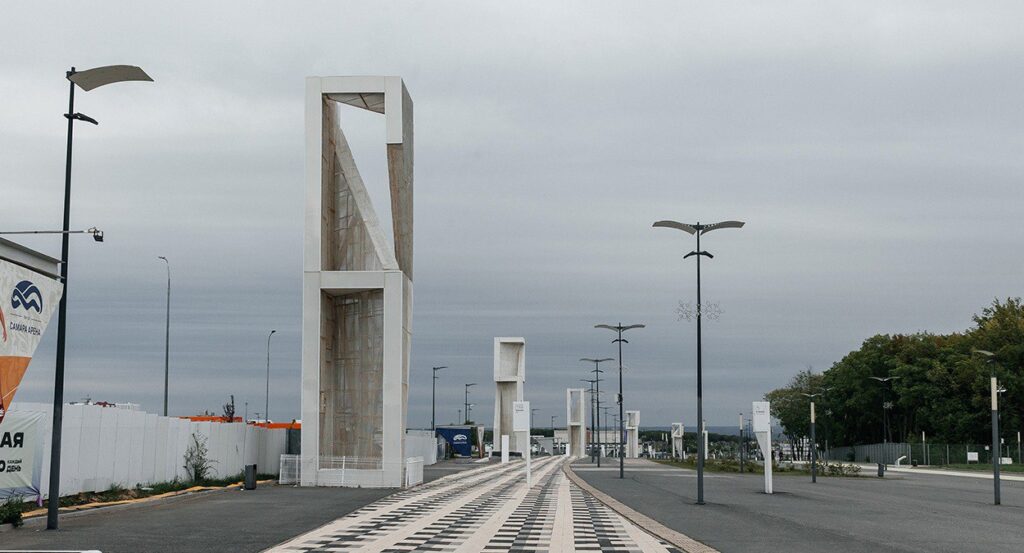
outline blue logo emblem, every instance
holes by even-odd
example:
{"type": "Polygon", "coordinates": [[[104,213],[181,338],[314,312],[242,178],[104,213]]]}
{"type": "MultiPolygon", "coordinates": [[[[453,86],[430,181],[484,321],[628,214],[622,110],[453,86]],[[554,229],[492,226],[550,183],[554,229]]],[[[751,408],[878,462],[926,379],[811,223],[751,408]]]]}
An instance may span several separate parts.
{"type": "Polygon", "coordinates": [[[11,300],[12,307],[16,309],[20,307],[29,310],[33,310],[40,314],[43,307],[43,300],[41,292],[36,285],[29,281],[25,280],[18,283],[14,288],[11,300]]]}

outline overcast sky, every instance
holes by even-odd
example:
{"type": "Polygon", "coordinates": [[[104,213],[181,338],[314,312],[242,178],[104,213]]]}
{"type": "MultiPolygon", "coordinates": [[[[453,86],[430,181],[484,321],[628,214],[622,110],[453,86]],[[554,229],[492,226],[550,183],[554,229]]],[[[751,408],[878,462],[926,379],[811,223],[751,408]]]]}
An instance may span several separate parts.
{"type": "MultiPolygon", "coordinates": [[[[438,422],[455,421],[466,381],[480,383],[471,392],[475,420],[492,423],[492,337],[523,336],[527,339],[527,396],[539,410],[536,425],[564,424],[566,388],[589,376],[579,357],[614,357],[613,333],[592,328],[595,323],[645,323],[625,347],[626,407],[640,409],[643,424],[695,423],[695,324],[677,320],[676,305],[696,296],[692,238],[678,231],[650,228],[653,220],[745,220],[746,228],[710,233],[701,244],[716,257],[703,265],[704,298],[717,303],[723,315],[704,326],[705,412],[710,424],[733,424],[737,413],[808,365],[822,371],[874,333],[961,331],[992,298],[1021,295],[1024,177],[1024,8],[1017,2],[714,2],[584,2],[227,3],[189,2],[20,3],[4,7],[0,33],[0,230],[60,228],[66,134],[67,68],[126,63],[146,68],[156,83],[128,83],[77,94],[76,109],[101,121],[76,127],[72,227],[106,230],[107,242],[72,239],[66,398],[137,402],[157,413],[162,402],[165,266],[156,256],[168,256],[172,266],[171,413],[215,412],[234,393],[239,411],[263,412],[266,336],[272,328],[270,416],[278,421],[299,416],[304,76],[392,74],[403,77],[415,104],[415,295],[409,425],[430,425],[430,366],[449,365],[438,385],[438,422]]],[[[344,123],[379,214],[390,229],[381,116],[347,109],[344,123]]],[[[55,334],[52,324],[18,394],[20,401],[51,401],[55,334]]],[[[56,256],[60,241],[52,237],[22,241],[56,256]]]]}

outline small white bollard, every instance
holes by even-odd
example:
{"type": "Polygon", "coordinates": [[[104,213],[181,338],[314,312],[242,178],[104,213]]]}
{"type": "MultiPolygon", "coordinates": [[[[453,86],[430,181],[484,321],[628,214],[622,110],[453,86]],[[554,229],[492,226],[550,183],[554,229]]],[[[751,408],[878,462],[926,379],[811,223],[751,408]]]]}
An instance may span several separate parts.
{"type": "Polygon", "coordinates": [[[510,442],[509,435],[503,434],[501,437],[501,463],[506,465],[509,461],[509,452],[510,442]]]}

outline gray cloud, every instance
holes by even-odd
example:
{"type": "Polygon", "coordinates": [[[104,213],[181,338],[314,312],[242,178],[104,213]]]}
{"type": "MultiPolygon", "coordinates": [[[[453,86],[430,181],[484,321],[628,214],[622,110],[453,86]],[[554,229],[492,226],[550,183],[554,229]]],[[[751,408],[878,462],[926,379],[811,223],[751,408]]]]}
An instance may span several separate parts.
{"type": "MultiPolygon", "coordinates": [[[[430,365],[449,364],[438,391],[440,421],[454,419],[465,381],[482,383],[472,393],[478,418],[490,422],[492,336],[521,334],[527,338],[527,393],[540,409],[538,424],[564,413],[564,388],[588,376],[578,357],[614,354],[609,333],[590,328],[598,322],[645,322],[625,351],[627,405],[642,408],[644,423],[694,422],[694,327],[673,314],[678,300],[694,301],[694,267],[680,256],[694,247],[682,233],[649,227],[655,219],[745,219],[748,228],[708,235],[705,295],[721,305],[724,315],[706,326],[706,411],[712,424],[731,424],[734,414],[808,364],[822,370],[874,332],[958,331],[994,296],[1019,295],[1022,263],[1014,253],[1024,237],[1019,218],[1023,109],[1021,8],[1013,3],[802,3],[699,6],[673,3],[410,3],[358,4],[202,3],[13,6],[0,25],[1,67],[0,214],[5,228],[57,228],[62,190],[67,67],[136,62],[157,80],[80,94],[77,108],[101,121],[76,133],[73,225],[107,230],[107,244],[73,241],[68,396],[140,402],[152,412],[160,408],[162,373],[164,266],[154,258],[166,254],[173,262],[172,411],[183,414],[217,408],[231,394],[262,411],[266,332],[274,327],[272,416],[298,417],[304,76],[316,74],[398,74],[404,77],[416,104],[416,283],[410,425],[429,424],[430,365]]],[[[379,118],[347,111],[348,132],[383,221],[389,221],[379,118]]],[[[51,392],[54,335],[49,330],[18,399],[47,401],[51,392]]],[[[41,239],[26,242],[53,254],[57,241],[41,239]]]]}

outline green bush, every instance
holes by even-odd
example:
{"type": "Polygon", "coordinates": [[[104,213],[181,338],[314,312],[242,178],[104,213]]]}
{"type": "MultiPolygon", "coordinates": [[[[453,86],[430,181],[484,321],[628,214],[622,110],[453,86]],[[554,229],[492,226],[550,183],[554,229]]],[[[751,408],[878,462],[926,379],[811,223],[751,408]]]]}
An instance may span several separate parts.
{"type": "Polygon", "coordinates": [[[3,503],[0,503],[0,524],[13,524],[16,528],[23,524],[22,514],[23,506],[23,497],[16,495],[12,495],[6,499],[3,503]]]}

